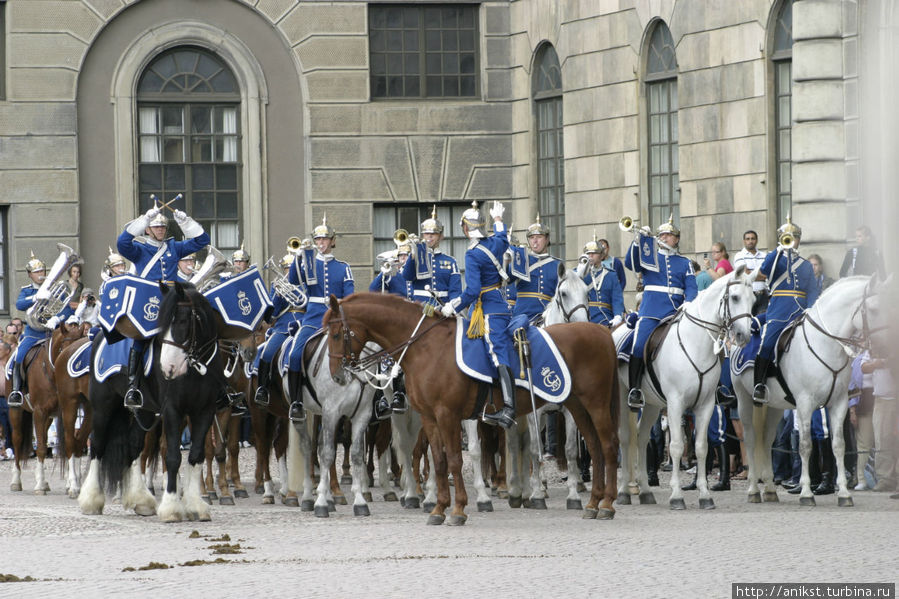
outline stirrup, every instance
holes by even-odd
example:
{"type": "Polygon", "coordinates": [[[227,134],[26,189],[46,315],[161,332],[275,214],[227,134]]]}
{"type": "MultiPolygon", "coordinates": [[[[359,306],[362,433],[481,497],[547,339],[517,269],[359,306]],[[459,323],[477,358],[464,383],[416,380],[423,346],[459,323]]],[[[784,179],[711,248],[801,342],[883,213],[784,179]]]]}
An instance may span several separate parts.
{"type": "Polygon", "coordinates": [[[9,407],[21,407],[24,402],[24,396],[22,392],[17,390],[11,392],[7,398],[7,402],[9,407]]]}
{"type": "Polygon", "coordinates": [[[260,406],[267,407],[269,404],[269,396],[268,389],[260,385],[257,389],[254,395],[254,403],[260,406]]]}
{"type": "Polygon", "coordinates": [[[642,390],[635,388],[629,391],[627,398],[627,404],[631,411],[635,412],[645,407],[645,402],[642,390]]]}
{"type": "Polygon", "coordinates": [[[241,416],[248,413],[248,408],[245,402],[246,394],[243,392],[227,393],[229,401],[232,416],[241,416]]]}
{"type": "Polygon", "coordinates": [[[295,401],[291,403],[289,408],[289,412],[288,416],[291,422],[298,423],[304,423],[306,420],[306,416],[304,408],[302,402],[295,401]]]}
{"type": "Polygon", "coordinates": [[[376,420],[380,421],[389,418],[392,412],[391,407],[382,395],[379,400],[375,402],[374,413],[376,420]]]}
{"type": "Polygon", "coordinates": [[[768,387],[764,383],[760,383],[754,387],[752,399],[754,404],[758,406],[764,405],[768,403],[768,387]]]}
{"type": "Polygon", "coordinates": [[[405,414],[408,410],[408,402],[405,394],[401,392],[396,392],[394,395],[393,400],[390,407],[393,413],[400,414],[405,414]]]}
{"type": "Polygon", "coordinates": [[[498,412],[491,414],[484,414],[482,417],[483,422],[488,425],[493,426],[498,425],[505,429],[509,429],[516,425],[514,417],[510,416],[508,412],[512,410],[505,407],[498,412]]]}
{"type": "Polygon", "coordinates": [[[124,407],[131,410],[135,410],[143,408],[143,399],[142,392],[136,388],[129,388],[124,397],[124,407]]]}

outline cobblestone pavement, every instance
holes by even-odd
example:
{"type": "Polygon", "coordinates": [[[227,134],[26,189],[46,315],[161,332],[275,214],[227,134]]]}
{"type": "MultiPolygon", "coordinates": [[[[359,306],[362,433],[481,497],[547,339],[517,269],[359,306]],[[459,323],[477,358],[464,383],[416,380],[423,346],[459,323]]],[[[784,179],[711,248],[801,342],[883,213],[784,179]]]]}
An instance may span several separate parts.
{"type": "MultiPolygon", "coordinates": [[[[583,597],[731,597],[731,582],[897,582],[896,542],[899,531],[899,502],[882,493],[854,493],[855,508],[837,508],[835,496],[820,497],[816,508],[800,508],[797,497],[780,492],[780,504],[747,504],[744,482],[735,482],[733,491],[714,494],[717,510],[700,511],[696,492],[686,492],[687,511],[673,512],[667,508],[667,489],[655,490],[659,505],[619,506],[614,521],[581,520],[579,513],[565,510],[565,491],[555,467],[549,467],[549,510],[510,509],[506,502],[494,498],[494,513],[479,513],[470,505],[467,526],[425,526],[426,514],[383,502],[377,489],[369,518],[354,518],[351,506],[341,506],[327,520],[280,505],[264,506],[255,493],[231,507],[213,506],[212,522],[170,524],[124,512],[120,505],[108,503],[103,516],[84,516],[66,493],[57,469],[48,475],[52,490],[48,496],[33,496],[34,477],[29,468],[22,477],[26,492],[10,493],[11,462],[0,463],[0,573],[34,577],[37,581],[0,584],[0,597],[36,597],[64,593],[68,596],[266,596],[276,592],[287,596],[372,597],[477,597],[486,596],[551,597],[560,594],[583,597]],[[226,533],[240,548],[240,554],[215,556],[211,547],[226,533]],[[169,569],[122,571],[152,562],[167,564],[169,569]],[[186,561],[227,561],[190,567],[186,561]]],[[[244,482],[251,480],[254,450],[244,450],[241,460],[244,482]]]]}

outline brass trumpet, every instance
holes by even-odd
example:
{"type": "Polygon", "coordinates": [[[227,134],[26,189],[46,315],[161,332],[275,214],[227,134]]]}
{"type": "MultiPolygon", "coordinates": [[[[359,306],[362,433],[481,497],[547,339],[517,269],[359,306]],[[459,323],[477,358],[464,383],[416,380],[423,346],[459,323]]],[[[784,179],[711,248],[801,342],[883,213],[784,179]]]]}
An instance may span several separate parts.
{"type": "Polygon", "coordinates": [[[786,232],[781,234],[779,238],[779,245],[787,249],[795,249],[796,245],[796,238],[792,233],[786,232]]]}
{"type": "Polygon", "coordinates": [[[633,219],[628,216],[623,216],[619,221],[618,225],[620,230],[624,232],[629,232],[633,231],[634,225],[633,219]]]}
{"type": "Polygon", "coordinates": [[[409,243],[410,234],[403,228],[398,228],[393,235],[393,240],[396,246],[400,246],[409,243]]]}
{"type": "Polygon", "coordinates": [[[301,250],[302,246],[302,241],[299,237],[295,236],[291,236],[287,241],[286,248],[287,252],[295,255],[301,250]]]}

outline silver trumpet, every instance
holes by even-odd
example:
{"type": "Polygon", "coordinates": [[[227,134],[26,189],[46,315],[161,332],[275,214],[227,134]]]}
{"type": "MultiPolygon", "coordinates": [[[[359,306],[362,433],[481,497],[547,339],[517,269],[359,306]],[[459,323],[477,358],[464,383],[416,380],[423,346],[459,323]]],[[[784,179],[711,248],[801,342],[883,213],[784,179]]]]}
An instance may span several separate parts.
{"type": "Polygon", "coordinates": [[[61,310],[69,301],[73,292],[65,281],[65,276],[70,267],[76,264],[82,264],[83,260],[73,249],[58,242],[57,247],[60,253],[36,294],[34,304],[26,311],[26,320],[31,327],[38,330],[47,330],[46,323],[61,310]]]}
{"type": "Polygon", "coordinates": [[[282,272],[280,266],[274,261],[273,257],[269,257],[263,267],[263,270],[270,270],[273,276],[272,283],[274,292],[288,302],[292,309],[302,309],[307,303],[307,297],[300,286],[292,284],[282,272]]]}

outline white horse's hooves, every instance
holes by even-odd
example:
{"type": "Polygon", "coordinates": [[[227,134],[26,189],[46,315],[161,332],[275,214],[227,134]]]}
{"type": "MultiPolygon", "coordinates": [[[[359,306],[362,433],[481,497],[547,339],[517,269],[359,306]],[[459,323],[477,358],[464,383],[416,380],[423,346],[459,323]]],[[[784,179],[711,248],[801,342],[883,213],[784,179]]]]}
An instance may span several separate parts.
{"type": "Polygon", "coordinates": [[[800,506],[815,506],[816,504],[815,498],[812,496],[806,497],[800,496],[800,506]]]}
{"type": "Polygon", "coordinates": [[[716,507],[712,498],[699,498],[699,506],[701,509],[710,510],[716,507]]]}
{"type": "Polygon", "coordinates": [[[143,516],[152,516],[156,514],[156,510],[154,506],[140,505],[134,507],[134,511],[136,515],[143,516]]]}
{"type": "Polygon", "coordinates": [[[650,491],[640,492],[640,494],[638,497],[641,505],[654,505],[657,503],[653,493],[650,491]]]}
{"type": "Polygon", "coordinates": [[[763,501],[766,502],[779,502],[779,498],[776,492],[765,492],[763,496],[763,501]]]}
{"type": "Polygon", "coordinates": [[[322,506],[317,504],[314,508],[314,515],[319,518],[328,518],[330,514],[329,510],[327,505],[322,506]]]}
{"type": "Polygon", "coordinates": [[[679,498],[675,499],[670,499],[669,503],[671,510],[685,510],[686,508],[685,502],[683,498],[679,498]]]}
{"type": "Polygon", "coordinates": [[[20,492],[24,489],[20,483],[12,483],[10,486],[10,490],[13,492],[20,492]]]}
{"type": "Polygon", "coordinates": [[[583,509],[582,501],[579,499],[566,499],[566,510],[577,510],[579,511],[583,509]]]}
{"type": "Polygon", "coordinates": [[[45,496],[49,492],[45,489],[41,488],[34,490],[34,495],[41,496],[45,496]]]}
{"type": "Polygon", "coordinates": [[[493,512],[494,508],[492,502],[493,501],[487,501],[483,502],[477,502],[477,506],[478,512],[493,512]]]}
{"type": "Polygon", "coordinates": [[[265,505],[272,505],[275,503],[274,498],[274,496],[264,496],[262,499],[262,504],[265,505]]]}
{"type": "Polygon", "coordinates": [[[632,503],[631,495],[629,493],[619,492],[616,501],[620,505],[631,505],[632,503]]]}
{"type": "Polygon", "coordinates": [[[838,507],[854,507],[853,499],[850,495],[846,497],[838,497],[838,507]]]}
{"type": "Polygon", "coordinates": [[[752,493],[748,494],[748,503],[761,503],[762,501],[760,492],[754,492],[756,493],[752,493]]]}
{"type": "Polygon", "coordinates": [[[164,516],[162,515],[159,516],[161,522],[168,523],[177,523],[182,521],[183,519],[180,514],[174,513],[170,513],[164,516]]]}
{"type": "Polygon", "coordinates": [[[359,505],[354,504],[353,509],[354,516],[369,516],[371,515],[369,506],[365,504],[357,504],[359,505]]]}

